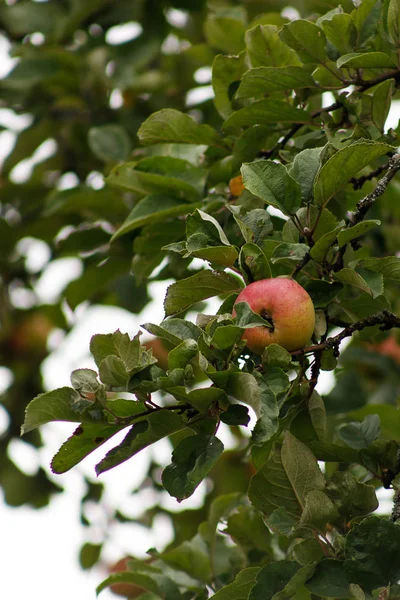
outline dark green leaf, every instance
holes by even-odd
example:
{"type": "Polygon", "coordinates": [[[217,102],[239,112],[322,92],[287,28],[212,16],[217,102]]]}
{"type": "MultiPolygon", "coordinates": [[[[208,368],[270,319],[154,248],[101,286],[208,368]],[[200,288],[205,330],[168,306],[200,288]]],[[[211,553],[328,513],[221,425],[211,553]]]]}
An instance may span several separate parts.
{"type": "Polygon", "coordinates": [[[394,79],[389,79],[377,85],[374,89],[371,108],[372,120],[380,132],[384,133],[385,124],[391,107],[394,79]]]}
{"type": "Polygon", "coordinates": [[[305,584],[306,588],[311,592],[319,596],[335,598],[343,598],[348,599],[349,595],[349,586],[350,582],[345,575],[342,561],[330,559],[324,559],[317,564],[313,575],[305,584]]]}
{"type": "Polygon", "coordinates": [[[324,163],[317,175],[314,187],[314,195],[316,203],[320,205],[324,205],[348,182],[350,178],[355,176],[360,170],[368,165],[380,156],[393,150],[393,148],[387,144],[368,140],[360,140],[338,151],[324,163]]]}
{"type": "Polygon", "coordinates": [[[176,497],[179,502],[186,498],[190,497],[201,482],[217,461],[222,453],[224,448],[222,442],[214,436],[195,435],[186,438],[179,443],[172,455],[172,463],[164,469],[162,476],[163,485],[170,495],[176,497]]]}
{"type": "Polygon", "coordinates": [[[260,569],[260,567],[249,567],[239,572],[234,581],[221,589],[213,596],[215,600],[247,600],[250,591],[254,585],[256,576],[260,569]]]}
{"type": "Polygon", "coordinates": [[[371,414],[366,416],[362,422],[352,422],[341,425],[338,430],[339,437],[349,446],[357,450],[367,447],[380,436],[381,429],[379,416],[376,414],[371,414]]]}
{"type": "Polygon", "coordinates": [[[259,246],[252,242],[248,242],[242,246],[239,257],[239,263],[244,277],[247,283],[264,279],[270,278],[272,275],[269,263],[262,250],[259,246]]]}
{"type": "Polygon", "coordinates": [[[375,273],[375,277],[372,277],[373,273],[364,268],[362,271],[362,275],[358,272],[351,268],[346,267],[334,274],[334,279],[342,283],[356,287],[369,294],[374,298],[380,296],[383,292],[383,278],[381,274],[375,273]],[[365,281],[367,277],[369,281],[365,281]]]}
{"type": "Polygon", "coordinates": [[[231,404],[226,412],[221,413],[221,421],[231,426],[240,426],[238,425],[247,426],[250,419],[248,412],[248,408],[242,405],[238,404],[231,404]]]}
{"type": "Polygon", "coordinates": [[[132,457],[146,447],[163,438],[170,435],[175,432],[181,430],[184,426],[181,416],[170,410],[160,410],[152,413],[144,419],[139,421],[132,426],[122,442],[117,446],[108,452],[104,459],[99,462],[96,467],[96,473],[99,474],[108,470],[118,465],[132,457]]]}
{"type": "Polygon", "coordinates": [[[94,451],[120,431],[124,427],[117,425],[111,425],[83,423],[77,428],[72,435],[61,447],[52,459],[51,466],[52,471],[57,474],[61,474],[65,473],[75,466],[87,456],[94,451]]]}
{"type": "Polygon", "coordinates": [[[80,550],[79,559],[80,566],[84,569],[91,569],[97,562],[100,556],[102,548],[102,544],[84,543],[80,550]]]}
{"type": "Polygon", "coordinates": [[[114,234],[111,241],[113,241],[122,236],[134,230],[149,224],[185,214],[198,207],[201,203],[190,204],[184,203],[176,197],[165,194],[150,194],[139,201],[122,224],[114,234]]]}
{"type": "Polygon", "coordinates": [[[188,308],[197,302],[222,294],[240,289],[241,285],[239,279],[225,272],[204,270],[197,273],[189,278],[183,279],[169,286],[166,297],[164,301],[164,307],[166,316],[171,316],[180,312],[188,308]]]}
{"type": "Polygon", "coordinates": [[[292,106],[286,102],[275,99],[267,99],[263,100],[259,100],[250,105],[235,112],[224,122],[223,129],[228,131],[234,129],[260,124],[261,125],[268,123],[297,123],[308,124],[312,122],[312,118],[310,114],[304,110],[292,106]]]}
{"type": "Polygon", "coordinates": [[[400,548],[400,528],[386,519],[375,516],[369,516],[360,523],[354,525],[346,538],[345,551],[344,572],[350,581],[359,584],[368,591],[383,586],[387,586],[398,581],[400,577],[400,567],[398,559],[400,548]]]}
{"type": "Polygon", "coordinates": [[[302,198],[303,202],[311,202],[313,198],[313,188],[316,175],[320,167],[320,155],[323,148],[308,148],[296,154],[296,155],[292,164],[289,166],[288,171],[289,175],[300,185],[302,198]]]}
{"type": "Polygon", "coordinates": [[[382,223],[378,220],[366,220],[359,223],[358,222],[355,226],[346,228],[339,232],[338,237],[337,235],[339,245],[342,246],[346,244],[352,240],[364,235],[371,230],[382,223]]]}
{"type": "Polygon", "coordinates": [[[174,196],[189,203],[198,200],[204,186],[204,174],[203,170],[182,159],[163,156],[146,158],[136,163],[132,162],[125,163],[114,168],[108,176],[106,181],[110,185],[144,195],[161,193],[174,196]]]}
{"type": "Polygon", "coordinates": [[[109,124],[98,127],[93,127],[89,130],[88,137],[89,147],[96,157],[105,162],[109,161],[116,162],[127,160],[131,151],[132,144],[124,128],[118,125],[109,124]]]}

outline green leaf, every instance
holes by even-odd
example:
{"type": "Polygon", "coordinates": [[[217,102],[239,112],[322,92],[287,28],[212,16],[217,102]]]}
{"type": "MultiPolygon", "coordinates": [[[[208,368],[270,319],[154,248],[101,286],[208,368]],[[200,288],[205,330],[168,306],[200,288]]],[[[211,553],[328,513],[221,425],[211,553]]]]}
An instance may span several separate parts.
{"type": "Polygon", "coordinates": [[[111,242],[124,235],[134,230],[155,222],[162,221],[178,216],[186,214],[201,205],[201,202],[189,204],[173,196],[165,194],[150,194],[138,202],[120,227],[116,231],[111,239],[111,242]]]}
{"type": "Polygon", "coordinates": [[[396,281],[400,281],[400,257],[394,256],[388,256],[381,258],[369,258],[363,259],[357,263],[357,266],[382,274],[385,279],[396,281]]]}
{"type": "Polygon", "coordinates": [[[239,87],[236,93],[236,99],[253,97],[257,99],[266,95],[270,95],[279,91],[308,88],[313,88],[315,83],[311,75],[302,68],[293,66],[281,67],[264,67],[260,66],[246,71],[243,76],[239,87]]]}
{"type": "Polygon", "coordinates": [[[372,277],[372,272],[365,269],[361,270],[361,274],[353,269],[346,267],[333,275],[334,279],[342,283],[354,286],[369,294],[374,298],[380,296],[383,292],[383,278],[381,274],[374,274],[378,277],[372,277]],[[365,281],[367,277],[368,281],[365,281]]]}
{"type": "Polygon", "coordinates": [[[298,521],[304,508],[307,494],[311,491],[317,489],[321,490],[324,486],[324,478],[318,467],[315,457],[305,445],[287,432],[281,451],[279,446],[275,446],[268,460],[252,479],[249,488],[249,497],[254,507],[269,516],[278,508],[284,508],[290,517],[298,521]]]}
{"type": "Polygon", "coordinates": [[[312,121],[312,116],[303,109],[299,109],[291,105],[284,101],[275,99],[265,99],[257,101],[250,105],[238,110],[229,116],[223,124],[223,129],[227,131],[254,125],[261,125],[269,123],[293,123],[310,124],[312,121]]]}
{"type": "Polygon", "coordinates": [[[220,417],[221,421],[231,426],[237,426],[241,425],[243,426],[247,426],[250,420],[250,417],[248,412],[248,408],[242,405],[238,404],[231,404],[228,408],[228,410],[222,413],[220,417]]]}
{"type": "Polygon", "coordinates": [[[254,243],[248,242],[242,246],[239,256],[239,262],[242,273],[247,283],[269,278],[272,276],[270,265],[265,255],[260,247],[254,243]]]}
{"type": "Polygon", "coordinates": [[[400,528],[386,519],[375,516],[369,516],[360,523],[355,524],[346,537],[345,550],[344,572],[350,581],[361,585],[363,589],[370,591],[376,588],[396,583],[400,577],[400,567],[398,559],[400,548],[400,528]]]}
{"type": "Polygon", "coordinates": [[[102,548],[102,544],[84,543],[80,550],[79,557],[79,562],[82,569],[91,569],[97,562],[100,557],[101,552],[102,548]]]}
{"type": "Polygon", "coordinates": [[[348,522],[357,517],[364,516],[378,509],[379,503],[373,486],[359,482],[355,476],[350,471],[336,471],[332,476],[328,482],[325,491],[336,506],[341,518],[344,522],[348,522]]]}
{"type": "Polygon", "coordinates": [[[188,214],[186,221],[186,234],[189,245],[190,236],[197,235],[201,235],[205,240],[207,246],[212,245],[219,246],[222,244],[229,246],[231,245],[222,227],[216,219],[204,211],[197,209],[192,214],[188,214]]]}
{"type": "Polygon", "coordinates": [[[254,209],[249,211],[242,215],[235,210],[235,207],[231,207],[231,211],[245,241],[246,242],[253,242],[259,246],[260,246],[266,237],[272,233],[273,229],[271,218],[266,209],[254,209]]]}
{"type": "Polygon", "coordinates": [[[228,292],[240,290],[241,286],[239,279],[227,273],[216,271],[205,270],[199,272],[192,276],[181,280],[169,286],[164,303],[164,307],[166,316],[171,316],[180,312],[188,308],[198,302],[228,292]]]}
{"type": "Polygon", "coordinates": [[[326,42],[326,38],[322,29],[310,21],[299,19],[284,25],[280,31],[280,37],[285,43],[296,51],[303,63],[326,63],[327,57],[325,48],[326,42]]]}
{"type": "Polygon", "coordinates": [[[387,29],[391,40],[394,44],[398,45],[400,41],[400,8],[398,0],[389,0],[387,11],[387,29]]]}
{"type": "Polygon", "coordinates": [[[128,159],[132,146],[130,139],[124,128],[119,125],[110,124],[97,127],[92,127],[88,133],[88,139],[89,147],[96,157],[105,162],[120,162],[128,159]]]}
{"type": "Polygon", "coordinates": [[[355,52],[341,56],[337,61],[338,68],[384,68],[395,69],[397,66],[395,61],[393,61],[391,57],[382,52],[373,52],[359,53],[355,52]]]}
{"type": "Polygon", "coordinates": [[[337,235],[339,245],[342,246],[348,243],[352,240],[364,235],[375,227],[380,225],[382,221],[376,220],[365,220],[358,223],[352,227],[346,228],[339,232],[338,237],[337,235]]]}
{"type": "Polygon", "coordinates": [[[320,205],[324,205],[353,177],[363,168],[369,165],[377,158],[389,152],[393,151],[393,147],[384,143],[367,140],[360,140],[338,151],[330,158],[325,163],[318,172],[314,186],[314,195],[316,203],[320,205]]]}
{"type": "Polygon", "coordinates": [[[231,536],[235,543],[246,548],[256,548],[269,554],[271,553],[271,535],[259,512],[255,511],[253,507],[246,505],[238,508],[234,513],[230,515],[227,521],[227,525],[225,532],[231,536]]]}
{"type": "Polygon", "coordinates": [[[239,80],[246,69],[245,64],[245,54],[244,52],[238,56],[229,56],[217,55],[213,61],[212,70],[212,83],[214,94],[214,103],[217,110],[222,118],[226,119],[234,112],[231,101],[232,94],[230,92],[231,86],[235,83],[239,84],[239,80]]]}
{"type": "MultiPolygon", "coordinates": [[[[271,600],[276,595],[278,599],[278,593],[283,591],[292,579],[301,568],[299,564],[293,561],[286,560],[282,560],[277,562],[273,562],[262,567],[256,577],[256,582],[249,595],[249,600],[271,600]]],[[[289,598],[292,594],[284,596],[289,598]]],[[[303,584],[299,583],[299,587],[303,584]]]]}
{"type": "Polygon", "coordinates": [[[118,465],[127,460],[148,446],[163,438],[184,428],[184,424],[181,417],[173,411],[167,410],[155,411],[145,418],[133,424],[122,442],[117,446],[108,452],[105,457],[96,466],[96,473],[99,474],[108,470],[118,465]]]}
{"type": "Polygon", "coordinates": [[[300,62],[295,52],[290,48],[280,39],[278,26],[274,25],[269,24],[265,25],[258,25],[246,32],[245,38],[247,53],[251,63],[252,67],[271,66],[276,67],[299,66],[300,62]]]}
{"type": "Polygon", "coordinates": [[[344,424],[339,427],[338,432],[339,437],[349,446],[357,450],[367,447],[380,436],[381,429],[379,416],[376,414],[371,414],[366,416],[362,422],[353,422],[344,424]]]}
{"type": "Polygon", "coordinates": [[[254,585],[256,576],[260,569],[260,567],[249,567],[239,572],[236,576],[234,581],[216,592],[213,596],[214,600],[247,600],[250,591],[254,585]]]}
{"type": "Polygon", "coordinates": [[[182,159],[163,156],[144,158],[136,163],[129,162],[116,166],[107,177],[106,183],[128,191],[133,191],[143,195],[165,193],[187,202],[199,200],[204,184],[204,174],[203,170],[182,159]]]}
{"type": "Polygon", "coordinates": [[[218,144],[219,137],[216,131],[208,125],[202,125],[197,123],[192,117],[177,110],[167,108],[156,112],[149,116],[141,125],[137,134],[141,143],[145,145],[160,143],[180,143],[204,145],[213,145],[218,144]]]}
{"type": "MultiPolygon", "coordinates": [[[[97,449],[111,438],[123,428],[123,426],[117,425],[111,425],[84,423],[77,428],[72,435],[60,448],[51,461],[51,468],[54,473],[59,474],[65,473],[75,466],[91,453],[97,449]]],[[[132,402],[133,406],[136,403],[132,402]]]]}
{"type": "Polygon", "coordinates": [[[188,339],[193,339],[197,341],[203,334],[202,330],[192,322],[183,319],[175,318],[171,318],[164,321],[159,325],[148,323],[141,326],[151,334],[152,334],[166,340],[174,346],[176,346],[181,343],[181,341],[188,339]]]}
{"type": "Polygon", "coordinates": [[[372,120],[380,132],[383,133],[384,131],[386,121],[391,107],[393,91],[393,85],[396,80],[390,79],[375,86],[372,98],[371,114],[372,120]]]}
{"type": "Polygon", "coordinates": [[[171,350],[168,354],[168,367],[171,371],[176,368],[184,368],[190,361],[190,360],[196,356],[199,350],[196,341],[191,339],[183,341],[177,346],[171,350]]]}
{"type": "Polygon", "coordinates": [[[301,243],[287,243],[285,242],[280,244],[274,249],[273,254],[270,261],[274,264],[282,264],[291,266],[293,263],[301,261],[309,251],[309,247],[305,244],[301,243]]]}
{"type": "Polygon", "coordinates": [[[264,202],[277,208],[287,215],[294,214],[301,204],[301,190],[299,185],[291,176],[283,165],[269,160],[261,160],[243,164],[241,171],[245,187],[253,194],[260,197],[264,202]]]}
{"type": "Polygon", "coordinates": [[[194,435],[186,438],[180,442],[173,452],[172,457],[172,463],[164,469],[162,476],[162,481],[165,488],[170,495],[176,497],[179,503],[186,498],[190,497],[217,461],[222,453],[224,448],[222,442],[215,436],[194,435]]]}
{"type": "Polygon", "coordinates": [[[321,21],[321,26],[327,38],[342,55],[350,52],[353,50],[357,40],[357,31],[352,18],[350,14],[344,13],[334,14],[331,19],[325,19],[321,21]]]}
{"type": "Polygon", "coordinates": [[[319,239],[310,250],[310,254],[313,259],[318,262],[323,262],[325,259],[328,252],[334,243],[339,233],[343,228],[345,224],[339,224],[336,228],[320,237],[319,239]]]}
{"type": "Polygon", "coordinates": [[[327,494],[319,490],[312,490],[307,495],[304,509],[299,524],[299,528],[318,532],[325,535],[328,523],[333,523],[337,522],[339,518],[339,514],[334,504],[327,494]]]}
{"type": "Polygon", "coordinates": [[[288,168],[289,175],[300,185],[302,198],[303,202],[310,203],[313,198],[313,188],[316,175],[320,167],[320,155],[323,148],[308,148],[296,154],[292,164],[288,168]]]}
{"type": "Polygon", "coordinates": [[[195,537],[178,545],[178,546],[170,550],[163,552],[160,557],[163,562],[174,569],[181,571],[198,580],[206,583],[211,581],[212,575],[210,561],[209,550],[205,542],[198,533],[195,537]]]}
{"type": "Polygon", "coordinates": [[[338,282],[331,283],[326,281],[320,280],[311,280],[305,283],[304,287],[311,297],[313,301],[314,307],[317,309],[321,308],[325,308],[339,293],[344,287],[338,282]]]}
{"type": "Polygon", "coordinates": [[[349,586],[350,582],[345,575],[343,568],[343,562],[338,560],[328,559],[324,559],[317,564],[313,575],[305,584],[306,588],[312,593],[318,596],[341,599],[342,598],[348,599],[349,595],[349,586]]]}
{"type": "Polygon", "coordinates": [[[79,393],[73,389],[68,387],[64,387],[52,391],[40,394],[29,403],[25,412],[25,419],[20,433],[23,435],[36,428],[51,421],[63,421],[80,422],[83,418],[89,422],[93,422],[89,411],[84,415],[76,409],[74,411],[74,406],[78,406],[82,399],[79,393]]]}
{"type": "Polygon", "coordinates": [[[261,326],[271,328],[272,330],[273,326],[269,321],[253,311],[252,310],[247,302],[243,301],[235,304],[235,318],[236,326],[244,329],[257,327],[261,326]]]}
{"type": "Polygon", "coordinates": [[[281,346],[277,344],[273,343],[266,347],[263,353],[262,358],[263,363],[270,367],[274,367],[287,368],[290,364],[292,360],[291,354],[287,350],[281,346]]]}
{"type": "Polygon", "coordinates": [[[323,441],[325,438],[327,424],[326,423],[326,412],[324,403],[321,397],[315,390],[309,399],[308,404],[308,409],[311,421],[314,429],[316,433],[319,440],[323,441]]]}
{"type": "Polygon", "coordinates": [[[204,33],[207,41],[211,46],[228,54],[236,55],[244,49],[244,41],[245,27],[241,20],[227,17],[220,16],[210,13],[204,23],[204,33]]]}

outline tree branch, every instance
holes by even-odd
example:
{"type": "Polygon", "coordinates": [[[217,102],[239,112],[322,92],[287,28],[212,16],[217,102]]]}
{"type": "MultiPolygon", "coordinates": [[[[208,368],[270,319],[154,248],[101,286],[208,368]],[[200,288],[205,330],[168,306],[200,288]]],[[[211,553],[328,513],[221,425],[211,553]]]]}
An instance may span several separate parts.
{"type": "Polygon", "coordinates": [[[353,335],[357,331],[359,331],[367,327],[374,326],[380,324],[382,331],[394,328],[400,328],[400,318],[386,309],[377,313],[355,323],[347,325],[340,333],[335,336],[328,338],[322,343],[307,347],[291,352],[292,357],[305,355],[305,354],[321,352],[325,350],[333,348],[337,350],[342,340],[353,335]]]}

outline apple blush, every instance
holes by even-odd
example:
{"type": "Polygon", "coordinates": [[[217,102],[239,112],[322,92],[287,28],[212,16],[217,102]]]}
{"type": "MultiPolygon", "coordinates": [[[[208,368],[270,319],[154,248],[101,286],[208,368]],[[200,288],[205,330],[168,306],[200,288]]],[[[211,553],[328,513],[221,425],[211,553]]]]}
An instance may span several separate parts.
{"type": "MultiPolygon", "coordinates": [[[[304,347],[310,339],[313,333],[315,324],[315,310],[310,296],[295,280],[281,277],[255,281],[244,288],[237,297],[235,304],[242,302],[247,302],[253,312],[258,314],[266,319],[266,327],[262,326],[246,329],[243,336],[248,348],[255,353],[261,355],[266,347],[273,343],[278,344],[290,352],[304,347]]],[[[233,317],[236,313],[233,308],[233,317]]]]}

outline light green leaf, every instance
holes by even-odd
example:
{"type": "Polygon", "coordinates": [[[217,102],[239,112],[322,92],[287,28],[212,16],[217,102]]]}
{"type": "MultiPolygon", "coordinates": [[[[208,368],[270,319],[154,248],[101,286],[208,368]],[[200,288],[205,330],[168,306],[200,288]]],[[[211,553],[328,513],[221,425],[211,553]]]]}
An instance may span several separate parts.
{"type": "MultiPolygon", "coordinates": [[[[22,435],[46,423],[53,421],[63,421],[80,422],[85,417],[78,410],[74,410],[74,405],[78,405],[81,400],[80,394],[72,388],[64,387],[52,391],[41,394],[32,400],[28,405],[25,412],[25,419],[21,431],[22,435]]],[[[85,415],[87,422],[94,422],[90,416],[90,412],[85,415]]]]}
{"type": "Polygon", "coordinates": [[[397,66],[395,61],[388,55],[382,52],[373,52],[359,53],[355,52],[341,56],[337,61],[338,68],[384,68],[395,69],[397,66]]]}
{"type": "Polygon", "coordinates": [[[360,140],[338,151],[330,158],[327,161],[318,172],[314,186],[314,195],[316,203],[320,205],[325,204],[354,176],[363,168],[369,165],[377,158],[389,152],[393,151],[393,147],[387,144],[368,140],[360,140]]]}
{"type": "Polygon", "coordinates": [[[212,70],[212,83],[214,94],[214,103],[217,110],[222,118],[226,119],[235,111],[232,107],[230,89],[231,85],[235,83],[239,84],[240,79],[243,73],[246,69],[245,64],[245,54],[244,52],[237,56],[229,56],[217,55],[213,61],[212,70]]]}
{"type": "Polygon", "coordinates": [[[251,63],[252,67],[269,66],[276,67],[299,66],[300,62],[295,52],[282,41],[279,36],[279,28],[275,25],[268,24],[266,25],[258,25],[246,32],[245,38],[247,53],[251,63]]]}
{"type": "Polygon", "coordinates": [[[320,166],[320,155],[323,148],[307,148],[296,155],[292,164],[288,168],[288,172],[291,177],[297,181],[300,186],[303,202],[311,202],[313,198],[313,187],[315,178],[320,166]]]}
{"type": "Polygon", "coordinates": [[[280,37],[285,43],[296,51],[300,58],[305,63],[326,63],[327,57],[325,48],[326,42],[326,38],[322,29],[310,21],[298,19],[284,25],[280,31],[280,37]]]}
{"type": "Polygon", "coordinates": [[[364,235],[375,227],[380,225],[382,223],[378,220],[366,220],[359,223],[352,227],[348,227],[339,232],[338,237],[337,235],[339,245],[342,246],[348,243],[352,240],[364,235]]]}
{"type": "Polygon", "coordinates": [[[372,103],[371,110],[372,120],[380,132],[384,132],[385,125],[392,103],[392,99],[395,80],[393,79],[389,79],[375,86],[372,98],[372,103]]]}
{"type": "Polygon", "coordinates": [[[299,185],[291,176],[283,165],[269,160],[261,160],[243,164],[241,171],[245,187],[253,194],[260,197],[263,201],[277,208],[287,215],[294,214],[301,204],[301,190],[299,185]]]}
{"type": "Polygon", "coordinates": [[[244,49],[244,44],[245,24],[238,19],[220,16],[210,13],[204,23],[204,33],[208,43],[213,47],[228,54],[236,55],[244,49]]]}
{"type": "Polygon", "coordinates": [[[334,14],[331,19],[325,19],[321,21],[321,26],[327,38],[342,55],[350,52],[353,50],[357,40],[357,31],[352,18],[350,14],[345,13],[334,14]]]}
{"type": "Polygon", "coordinates": [[[204,145],[213,145],[218,144],[219,137],[216,131],[208,125],[199,124],[190,116],[177,110],[167,108],[156,112],[149,116],[141,125],[137,134],[142,144],[144,145],[160,143],[180,143],[204,145]]]}
{"type": "Polygon", "coordinates": [[[236,99],[255,97],[257,99],[266,95],[270,95],[276,92],[296,89],[313,88],[315,83],[311,75],[302,68],[294,66],[278,67],[265,67],[261,66],[249,70],[244,73],[239,88],[236,93],[236,99]]]}

